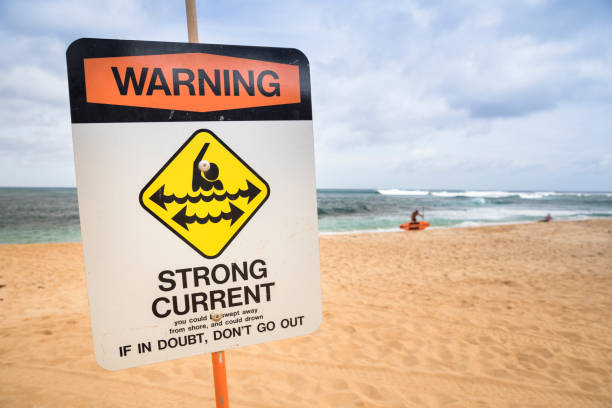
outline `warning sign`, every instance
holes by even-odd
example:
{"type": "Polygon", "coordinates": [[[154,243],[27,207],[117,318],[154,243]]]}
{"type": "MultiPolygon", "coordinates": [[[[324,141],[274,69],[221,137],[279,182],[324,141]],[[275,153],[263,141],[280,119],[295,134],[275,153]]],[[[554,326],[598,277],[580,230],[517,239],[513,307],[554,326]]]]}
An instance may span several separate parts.
{"type": "Polygon", "coordinates": [[[68,77],[79,210],[95,358],[103,368],[114,370],[311,334],[321,325],[322,314],[312,116],[309,63],[305,55],[297,49],[203,44],[81,39],[71,44],[67,52],[68,77]]]}
{"type": "Polygon", "coordinates": [[[210,130],[198,130],[186,141],[145,187],[140,194],[140,201],[143,207],[167,227],[202,255],[208,258],[215,258],[220,254],[267,199],[270,189],[266,182],[210,130]]]}
{"type": "Polygon", "coordinates": [[[183,53],[168,55],[155,55],[102,58],[87,58],[83,61],[85,78],[96,78],[95,81],[86,81],[86,101],[102,104],[178,109],[199,112],[213,111],[269,105],[291,104],[300,103],[299,66],[217,55],[209,53],[183,53]]]}

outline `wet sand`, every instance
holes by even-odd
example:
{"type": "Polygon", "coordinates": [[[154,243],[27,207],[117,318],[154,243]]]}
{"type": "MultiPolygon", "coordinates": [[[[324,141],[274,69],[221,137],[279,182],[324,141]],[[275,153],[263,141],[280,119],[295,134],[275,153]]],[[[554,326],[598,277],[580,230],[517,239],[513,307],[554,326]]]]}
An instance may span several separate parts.
{"type": "MultiPolygon", "coordinates": [[[[320,237],[324,311],[324,323],[314,335],[227,352],[230,401],[233,407],[405,407],[526,407],[612,407],[612,219],[410,232],[328,236],[320,237]]],[[[95,363],[92,348],[81,244],[36,244],[28,245],[0,245],[0,407],[85,407],[214,406],[210,355],[113,372],[105,371],[95,363]]]]}

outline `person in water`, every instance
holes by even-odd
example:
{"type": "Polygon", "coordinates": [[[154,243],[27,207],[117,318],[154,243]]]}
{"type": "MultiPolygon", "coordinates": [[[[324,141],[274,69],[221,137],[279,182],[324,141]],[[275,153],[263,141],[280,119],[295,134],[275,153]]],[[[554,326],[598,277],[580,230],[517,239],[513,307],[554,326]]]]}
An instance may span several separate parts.
{"type": "Polygon", "coordinates": [[[544,219],[540,221],[543,222],[548,222],[552,220],[552,217],[549,212],[544,219]]]}
{"type": "Polygon", "coordinates": [[[411,218],[411,222],[415,223],[417,222],[416,218],[417,216],[421,216],[423,219],[423,215],[417,210],[416,210],[412,212],[411,218]]]}

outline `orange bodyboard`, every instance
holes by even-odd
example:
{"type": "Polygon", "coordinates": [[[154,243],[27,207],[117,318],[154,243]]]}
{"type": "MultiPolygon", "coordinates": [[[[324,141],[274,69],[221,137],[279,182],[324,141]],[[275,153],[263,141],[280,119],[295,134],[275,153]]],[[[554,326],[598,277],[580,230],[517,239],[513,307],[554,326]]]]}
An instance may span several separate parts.
{"type": "Polygon", "coordinates": [[[430,226],[430,223],[426,221],[419,221],[415,222],[408,222],[400,225],[400,228],[408,231],[415,230],[423,230],[430,226]]]}

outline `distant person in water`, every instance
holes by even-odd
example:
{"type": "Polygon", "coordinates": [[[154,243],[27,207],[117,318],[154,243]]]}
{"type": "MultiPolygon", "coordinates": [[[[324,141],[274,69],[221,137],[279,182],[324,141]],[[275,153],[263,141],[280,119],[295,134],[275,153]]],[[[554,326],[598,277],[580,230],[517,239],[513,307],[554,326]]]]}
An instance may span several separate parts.
{"type": "Polygon", "coordinates": [[[548,222],[552,220],[552,217],[549,212],[544,219],[540,221],[543,222],[548,222]]]}
{"type": "Polygon", "coordinates": [[[421,216],[423,219],[423,215],[417,210],[416,210],[412,212],[411,218],[411,222],[415,223],[417,222],[416,218],[417,216],[421,216]]]}

